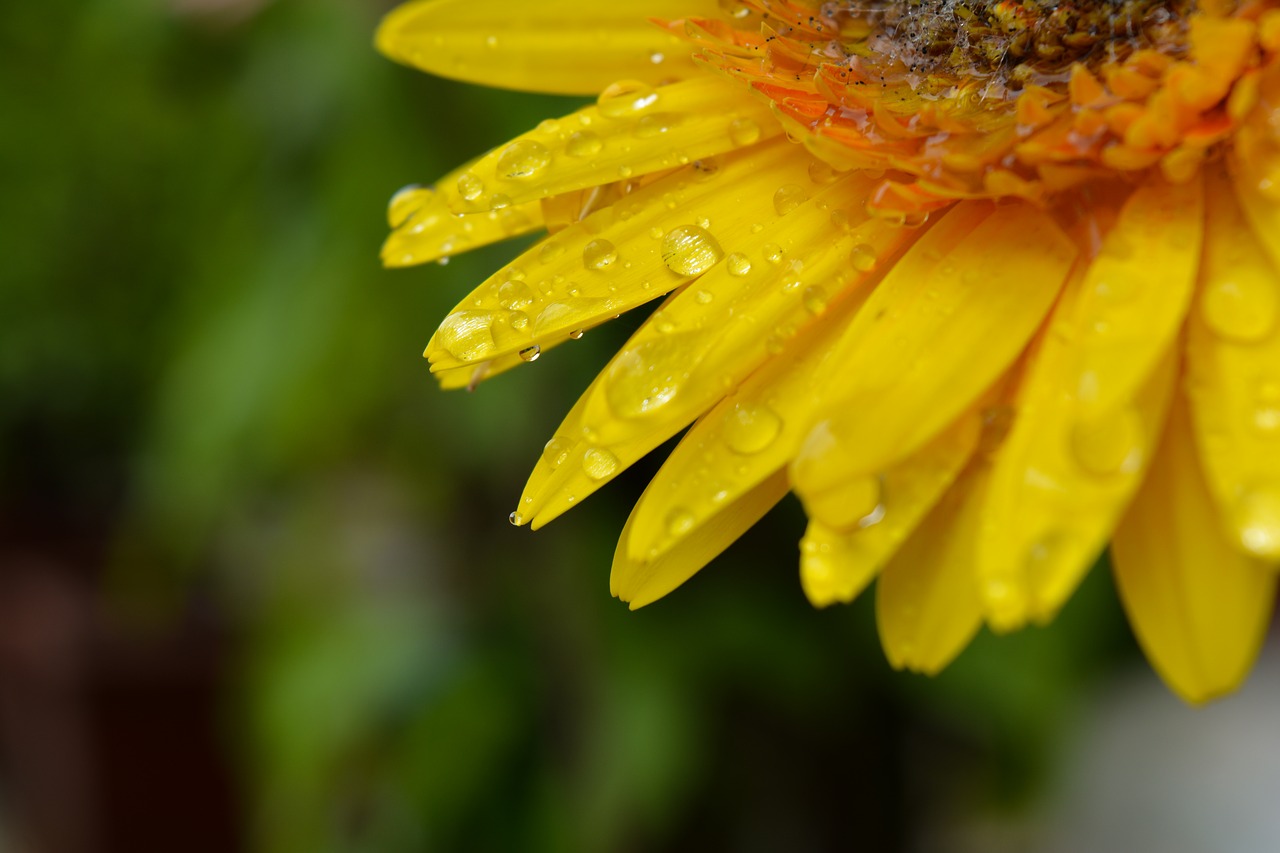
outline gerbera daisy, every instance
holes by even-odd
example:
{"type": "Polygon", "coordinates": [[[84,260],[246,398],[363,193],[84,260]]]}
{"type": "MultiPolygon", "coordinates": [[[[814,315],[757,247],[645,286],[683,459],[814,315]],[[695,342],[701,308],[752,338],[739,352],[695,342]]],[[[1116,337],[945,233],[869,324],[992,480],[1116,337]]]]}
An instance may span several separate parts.
{"type": "Polygon", "coordinates": [[[446,317],[425,352],[444,387],[467,387],[529,361],[625,311],[662,300],[584,394],[546,446],[510,520],[536,528],[557,517],[679,431],[689,428],[632,511],[615,554],[610,588],[635,608],[668,594],[793,491],[810,519],[799,549],[802,588],[817,607],[851,600],[873,581],[884,651],[895,666],[934,674],[957,655],[983,623],[1000,632],[1052,619],[1109,542],[1122,603],[1155,670],[1185,699],[1202,702],[1240,684],[1258,651],[1274,606],[1280,540],[1280,3],[1275,0],[872,0],[868,2],[617,0],[604,4],[423,0],[393,10],[377,36],[387,55],[437,74],[489,85],[561,93],[600,93],[596,104],[544,123],[426,188],[408,188],[391,201],[387,265],[418,264],[530,231],[548,236],[482,284],[446,317]]]}

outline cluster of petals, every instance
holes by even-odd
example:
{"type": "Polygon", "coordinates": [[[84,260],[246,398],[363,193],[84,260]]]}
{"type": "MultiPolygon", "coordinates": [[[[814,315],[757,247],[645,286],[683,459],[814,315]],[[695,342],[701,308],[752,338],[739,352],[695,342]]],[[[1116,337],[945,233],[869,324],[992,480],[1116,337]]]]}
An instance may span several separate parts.
{"type": "MultiPolygon", "coordinates": [[[[685,433],[630,514],[616,552],[610,588],[635,608],[667,594],[726,548],[789,492],[800,498],[810,521],[799,546],[802,588],[816,606],[851,600],[874,582],[878,628],[893,665],[933,674],[953,659],[984,624],[999,632],[1051,620],[1109,544],[1118,589],[1138,639],[1155,669],[1178,694],[1197,703],[1234,689],[1248,673],[1274,611],[1280,543],[1280,2],[1179,2],[1143,40],[1102,45],[1077,61],[969,73],[946,61],[915,62],[853,4],[791,0],[621,0],[588,6],[555,0],[513,8],[496,0],[416,0],[390,13],[377,39],[388,56],[441,75],[499,87],[599,96],[594,104],[542,124],[426,187],[410,187],[392,199],[384,263],[407,267],[529,232],[547,236],[480,285],[446,317],[425,352],[444,387],[467,387],[532,361],[626,311],[651,303],[651,313],[571,409],[537,462],[511,521],[540,528],[675,435],[685,433]]],[[[988,3],[989,21],[1012,39],[1035,29],[1030,3],[988,3]]]]}

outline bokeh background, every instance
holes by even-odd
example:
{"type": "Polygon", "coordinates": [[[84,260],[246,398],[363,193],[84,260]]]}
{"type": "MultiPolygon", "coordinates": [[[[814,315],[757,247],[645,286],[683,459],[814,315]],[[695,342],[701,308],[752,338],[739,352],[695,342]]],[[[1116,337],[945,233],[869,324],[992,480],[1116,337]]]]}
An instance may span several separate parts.
{"type": "Polygon", "coordinates": [[[373,0],[52,0],[5,4],[0,37],[0,852],[124,851],[735,850],[997,851],[1280,850],[1270,797],[1280,788],[1280,670],[1269,656],[1241,697],[1198,713],[1182,707],[1142,664],[1102,565],[1052,626],[997,640],[985,635],[944,676],[929,680],[892,672],[879,652],[870,600],[815,613],[804,601],[795,572],[802,513],[789,501],[675,596],[633,615],[607,594],[614,538],[655,464],[651,460],[537,536],[505,523],[527,471],[561,416],[638,320],[625,318],[469,394],[437,391],[419,354],[440,316],[519,246],[504,246],[406,272],[380,270],[386,199],[577,103],[437,81],[382,60],[370,42],[386,3],[373,0]]]}

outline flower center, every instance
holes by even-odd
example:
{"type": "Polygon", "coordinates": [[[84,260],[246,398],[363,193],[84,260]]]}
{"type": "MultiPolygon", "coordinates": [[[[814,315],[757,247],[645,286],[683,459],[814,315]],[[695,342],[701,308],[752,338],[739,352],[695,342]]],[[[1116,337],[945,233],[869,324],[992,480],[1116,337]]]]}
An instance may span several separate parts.
{"type": "Polygon", "coordinates": [[[1079,62],[1094,70],[1145,48],[1178,55],[1184,50],[1187,18],[1196,8],[1196,0],[1076,0],[1070,3],[1033,0],[880,0],[871,3],[859,2],[826,3],[820,10],[839,35],[838,40],[842,50],[892,75],[913,76],[925,79],[960,75],[1000,81],[1012,92],[1029,83],[1044,84],[1065,81],[1072,65],[1079,62]]]}

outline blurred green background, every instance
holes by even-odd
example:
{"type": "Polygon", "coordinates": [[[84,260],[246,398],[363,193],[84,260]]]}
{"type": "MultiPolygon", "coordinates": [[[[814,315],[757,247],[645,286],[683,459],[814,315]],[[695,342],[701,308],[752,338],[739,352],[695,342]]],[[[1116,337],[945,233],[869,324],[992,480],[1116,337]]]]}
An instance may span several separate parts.
{"type": "Polygon", "coordinates": [[[1105,571],[1093,576],[1054,626],[997,641],[985,636],[938,680],[894,674],[880,657],[870,600],[817,613],[804,602],[795,573],[802,514],[789,502],[676,595],[634,615],[607,594],[612,543],[655,463],[648,462],[536,537],[505,522],[528,469],[562,415],[636,321],[626,319],[467,394],[437,391],[419,354],[440,316],[518,246],[505,246],[410,271],[384,272],[377,264],[386,200],[404,183],[424,182],[575,102],[491,91],[428,78],[381,59],[370,42],[386,3],[329,0],[58,0],[8,4],[0,21],[0,435],[0,850],[161,850],[274,851],[834,849],[1022,849],[1020,840],[963,827],[1021,826],[1047,795],[1081,704],[1136,656],[1105,571]]]}

